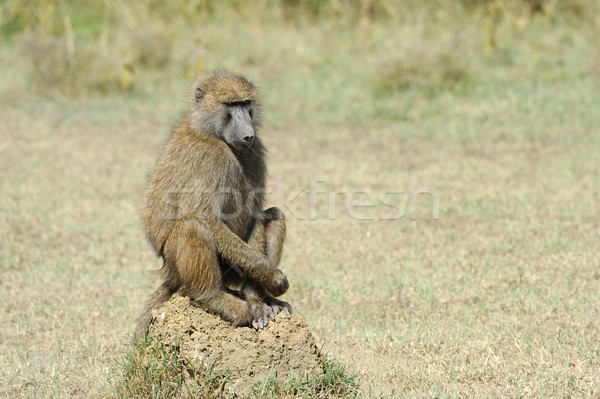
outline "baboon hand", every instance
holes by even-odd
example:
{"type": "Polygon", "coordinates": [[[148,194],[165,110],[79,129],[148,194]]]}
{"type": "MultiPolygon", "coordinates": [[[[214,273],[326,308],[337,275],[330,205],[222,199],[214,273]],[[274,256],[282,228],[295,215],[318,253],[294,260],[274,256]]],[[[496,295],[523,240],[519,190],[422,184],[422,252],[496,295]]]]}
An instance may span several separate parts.
{"type": "Polygon", "coordinates": [[[289,283],[285,275],[279,269],[275,269],[271,286],[268,290],[275,297],[283,295],[287,291],[289,287],[289,283]]]}
{"type": "Polygon", "coordinates": [[[284,316],[288,316],[292,314],[292,309],[291,305],[287,302],[272,298],[268,303],[268,304],[271,308],[273,313],[276,315],[280,313],[284,315],[284,316]]]}

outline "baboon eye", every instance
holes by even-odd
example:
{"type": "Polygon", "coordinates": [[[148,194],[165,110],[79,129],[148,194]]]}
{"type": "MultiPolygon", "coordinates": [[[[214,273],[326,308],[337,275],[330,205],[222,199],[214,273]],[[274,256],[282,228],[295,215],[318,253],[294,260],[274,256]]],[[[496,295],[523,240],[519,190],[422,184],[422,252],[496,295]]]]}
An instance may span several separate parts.
{"type": "Polygon", "coordinates": [[[195,98],[196,102],[199,102],[202,97],[204,93],[204,91],[201,87],[197,87],[196,90],[195,94],[195,98]]]}
{"type": "Polygon", "coordinates": [[[232,116],[230,111],[227,111],[225,117],[225,123],[229,123],[232,119],[232,116]]]}
{"type": "Polygon", "coordinates": [[[251,104],[251,101],[249,100],[245,100],[243,101],[239,101],[225,102],[221,104],[223,104],[229,106],[247,106],[251,104]]]}
{"type": "Polygon", "coordinates": [[[249,109],[249,114],[250,118],[253,118],[254,113],[252,108],[249,109]]]}

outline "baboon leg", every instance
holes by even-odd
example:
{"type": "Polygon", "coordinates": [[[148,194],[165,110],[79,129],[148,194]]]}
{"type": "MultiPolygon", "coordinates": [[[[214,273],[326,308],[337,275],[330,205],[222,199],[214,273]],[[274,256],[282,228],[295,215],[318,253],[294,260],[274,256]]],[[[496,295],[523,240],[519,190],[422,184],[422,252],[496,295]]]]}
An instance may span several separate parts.
{"type": "MultiPolygon", "coordinates": [[[[265,255],[269,262],[278,267],[281,258],[286,229],[285,228],[285,220],[282,212],[278,208],[272,207],[263,212],[263,219],[259,218],[255,219],[255,224],[248,240],[249,246],[265,255]]],[[[285,293],[288,288],[286,284],[285,289],[275,292],[268,286],[262,285],[265,289],[275,296],[279,296],[285,293]]],[[[254,274],[260,276],[261,272],[267,274],[271,271],[258,269],[254,274]]],[[[257,282],[264,281],[264,279],[255,279],[257,282]]],[[[283,275],[278,268],[277,271],[283,275]]]]}
{"type": "MultiPolygon", "coordinates": [[[[283,245],[285,238],[285,221],[283,213],[277,208],[273,207],[268,209],[264,213],[264,218],[256,220],[248,242],[251,247],[261,252],[275,265],[279,264],[281,257],[283,245]]],[[[287,315],[291,314],[292,308],[289,303],[276,299],[270,294],[258,283],[255,280],[248,278],[242,288],[242,292],[246,300],[250,305],[253,316],[252,324],[254,328],[262,328],[268,325],[269,318],[274,321],[277,314],[281,312],[287,315]]]]}
{"type": "Polygon", "coordinates": [[[206,225],[195,218],[190,217],[179,220],[165,243],[164,254],[166,262],[175,266],[180,276],[184,293],[192,298],[194,302],[210,312],[217,314],[222,318],[236,326],[249,325],[252,319],[249,304],[244,300],[235,295],[223,285],[216,247],[212,234],[206,225]]]}
{"type": "Polygon", "coordinates": [[[265,226],[266,228],[265,220],[258,219],[254,219],[252,229],[249,236],[248,241],[248,245],[253,249],[259,252],[264,255],[266,251],[266,245],[265,226]]]}
{"type": "Polygon", "coordinates": [[[279,265],[282,253],[284,240],[285,240],[286,232],[285,218],[283,212],[275,207],[273,207],[266,210],[264,213],[266,217],[264,221],[265,229],[264,235],[265,237],[265,254],[270,261],[276,266],[279,265]]]}
{"type": "Polygon", "coordinates": [[[254,249],[265,255],[273,265],[277,266],[280,261],[286,233],[285,218],[283,212],[275,207],[265,210],[262,214],[262,218],[258,218],[254,220],[254,225],[249,237],[248,242],[249,246],[254,249]]]}

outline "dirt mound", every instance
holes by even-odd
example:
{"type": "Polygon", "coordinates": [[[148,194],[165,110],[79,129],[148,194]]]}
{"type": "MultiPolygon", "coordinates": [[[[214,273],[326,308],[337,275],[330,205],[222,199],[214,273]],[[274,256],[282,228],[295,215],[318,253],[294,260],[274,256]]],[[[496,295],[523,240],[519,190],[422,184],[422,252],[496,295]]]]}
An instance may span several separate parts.
{"type": "Polygon", "coordinates": [[[208,313],[190,303],[189,298],[176,294],[160,308],[154,311],[151,328],[157,339],[165,348],[177,348],[192,369],[227,370],[229,377],[222,388],[224,393],[240,395],[248,392],[253,385],[269,377],[284,381],[291,375],[313,378],[322,374],[323,370],[318,348],[312,335],[303,320],[297,316],[277,316],[276,322],[270,322],[266,328],[258,331],[248,327],[234,327],[219,317],[208,313]]]}

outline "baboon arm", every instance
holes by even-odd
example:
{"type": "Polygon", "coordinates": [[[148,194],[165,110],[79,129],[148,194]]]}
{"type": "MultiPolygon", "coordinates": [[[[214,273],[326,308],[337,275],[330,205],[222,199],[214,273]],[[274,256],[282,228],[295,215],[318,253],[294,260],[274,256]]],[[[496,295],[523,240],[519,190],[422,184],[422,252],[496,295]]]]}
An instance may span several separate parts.
{"type": "Polygon", "coordinates": [[[289,286],[287,279],[283,273],[264,255],[253,249],[234,233],[223,223],[217,220],[207,221],[210,231],[211,229],[218,253],[229,263],[238,267],[251,278],[255,280],[265,288],[274,296],[279,296],[286,292],[289,286]]]}
{"type": "Polygon", "coordinates": [[[223,222],[217,220],[207,221],[215,240],[217,251],[231,264],[239,267],[246,272],[256,268],[261,268],[274,269],[275,265],[271,264],[264,255],[252,248],[226,226],[223,222]]]}

